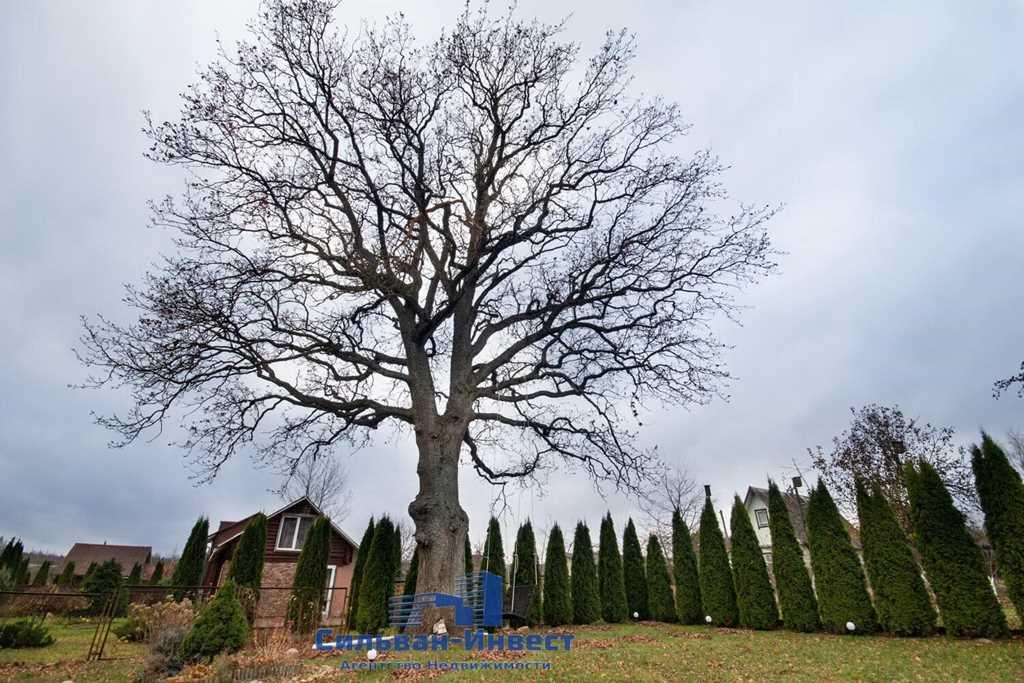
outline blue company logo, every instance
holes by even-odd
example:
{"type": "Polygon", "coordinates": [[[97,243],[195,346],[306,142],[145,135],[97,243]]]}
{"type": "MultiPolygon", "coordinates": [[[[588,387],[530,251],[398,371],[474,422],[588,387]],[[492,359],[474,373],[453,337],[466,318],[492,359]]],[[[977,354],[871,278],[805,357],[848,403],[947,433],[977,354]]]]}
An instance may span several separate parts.
{"type": "Polygon", "coordinates": [[[459,627],[470,628],[501,627],[503,612],[502,591],[502,577],[486,571],[467,573],[456,580],[456,595],[434,592],[389,597],[389,624],[403,631],[407,627],[423,627],[423,612],[425,608],[454,608],[454,624],[459,627]]]}
{"type": "Polygon", "coordinates": [[[465,574],[456,581],[456,595],[434,592],[393,597],[389,599],[389,624],[400,631],[406,628],[423,626],[423,610],[429,607],[454,609],[454,626],[465,629],[461,636],[448,634],[414,635],[399,633],[393,636],[340,634],[336,636],[330,628],[317,629],[314,648],[319,651],[367,650],[402,651],[448,650],[452,646],[461,645],[466,651],[481,650],[543,651],[570,650],[574,635],[564,633],[532,634],[503,634],[487,633],[482,629],[502,626],[503,612],[502,577],[486,571],[465,574]]]}

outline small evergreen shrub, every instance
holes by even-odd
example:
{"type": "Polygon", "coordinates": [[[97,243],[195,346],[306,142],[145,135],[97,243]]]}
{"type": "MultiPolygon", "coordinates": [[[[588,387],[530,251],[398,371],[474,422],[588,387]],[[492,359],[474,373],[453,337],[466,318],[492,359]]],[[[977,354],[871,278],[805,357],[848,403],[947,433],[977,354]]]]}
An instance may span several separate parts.
{"type": "Polygon", "coordinates": [[[737,626],[739,619],[738,610],[730,565],[722,533],[710,497],[707,496],[700,520],[700,586],[705,618],[710,617],[710,623],[717,626],[737,626]]]}
{"type": "MultiPolygon", "coordinates": [[[[99,565],[86,580],[83,587],[84,592],[95,594],[90,597],[89,611],[93,614],[100,614],[111,595],[117,593],[122,585],[122,567],[117,561],[111,559],[99,565]]],[[[115,608],[115,616],[122,616],[127,606],[127,596],[122,590],[123,600],[115,608]]]]}
{"type": "Polygon", "coordinates": [[[673,510],[672,525],[672,556],[677,616],[680,623],[687,624],[697,624],[704,623],[697,559],[694,550],[690,531],[678,507],[673,510]]]}
{"type": "Polygon", "coordinates": [[[677,620],[676,607],[673,596],[668,568],[660,543],[656,535],[652,534],[648,538],[647,548],[646,567],[648,607],[647,612],[650,619],[662,622],[673,622],[677,620]]]}
{"type": "Polygon", "coordinates": [[[0,649],[36,648],[49,646],[56,641],[41,621],[33,619],[17,619],[0,625],[0,649]]]}
{"type": "Polygon", "coordinates": [[[551,626],[559,626],[573,622],[573,610],[568,568],[563,535],[559,526],[555,524],[550,531],[545,556],[543,587],[543,612],[544,622],[551,626]]]}
{"type": "Polygon", "coordinates": [[[69,561],[71,562],[66,562],[61,572],[58,576],[55,582],[58,586],[70,588],[74,582],[75,561],[69,561]]]}
{"type": "Polygon", "coordinates": [[[235,583],[231,580],[227,580],[214,597],[202,610],[181,644],[182,658],[186,661],[210,661],[218,654],[236,652],[246,645],[249,635],[249,626],[243,608],[237,597],[235,583]]]}
{"type": "Polygon", "coordinates": [[[623,577],[629,618],[644,620],[649,619],[648,606],[647,579],[643,554],[633,520],[629,518],[624,531],[623,542],[623,577]]]}
{"type": "Polygon", "coordinates": [[[801,548],[794,531],[787,506],[780,491],[774,482],[769,481],[769,526],[772,542],[773,570],[784,627],[788,630],[800,632],[810,632],[818,630],[820,626],[817,601],[801,548]]]}
{"type": "Polygon", "coordinates": [[[149,584],[154,586],[159,585],[163,578],[164,569],[164,565],[163,561],[158,561],[150,578],[149,584]]]}
{"type": "Polygon", "coordinates": [[[732,535],[732,570],[740,622],[742,626],[753,629],[762,630],[775,628],[778,621],[778,613],[775,601],[775,595],[768,574],[762,551],[746,508],[741,500],[736,495],[731,513],[730,523],[732,535]]]}
{"type": "Polygon", "coordinates": [[[915,468],[911,462],[905,470],[910,508],[910,514],[916,542],[929,583],[935,595],[942,621],[947,633],[958,636],[975,637],[1004,637],[1008,632],[1005,616],[992,590],[981,551],[968,531],[964,516],[954,505],[952,498],[933,466],[923,461],[915,468]]]}
{"type": "Polygon", "coordinates": [[[42,562],[32,581],[32,586],[37,587],[46,586],[49,582],[51,562],[49,560],[42,562]]]}
{"type": "Polygon", "coordinates": [[[571,580],[571,599],[573,610],[573,624],[593,624],[601,618],[601,604],[598,585],[597,569],[594,561],[593,546],[587,525],[580,520],[575,530],[572,553],[571,580]]]}
{"type": "Polygon", "coordinates": [[[855,491],[865,566],[874,594],[874,600],[880,625],[886,632],[902,636],[924,636],[934,632],[937,617],[908,541],[895,515],[876,483],[870,493],[859,479],[855,485],[855,491]]]}
{"type": "Polygon", "coordinates": [[[627,608],[622,561],[619,551],[612,518],[609,511],[601,523],[598,559],[598,577],[603,621],[610,623],[618,623],[627,620],[627,608]]]}
{"type": "Polygon", "coordinates": [[[869,633],[877,629],[876,615],[868,592],[862,567],[837,507],[823,482],[819,481],[818,485],[811,489],[808,499],[807,524],[812,566],[816,582],[821,621],[826,630],[836,633],[850,633],[849,622],[854,625],[853,633],[869,633]]]}

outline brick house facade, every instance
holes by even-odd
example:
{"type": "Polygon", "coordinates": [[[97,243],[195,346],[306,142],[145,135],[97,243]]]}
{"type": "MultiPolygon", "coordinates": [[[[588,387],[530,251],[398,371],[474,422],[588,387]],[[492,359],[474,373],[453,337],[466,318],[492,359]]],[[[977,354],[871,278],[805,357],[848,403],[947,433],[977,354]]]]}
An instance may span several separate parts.
{"type": "MultiPolygon", "coordinates": [[[[257,628],[283,626],[298,557],[307,532],[314,519],[324,515],[308,498],[303,497],[268,515],[262,586],[255,624],[257,628]]],[[[357,545],[349,536],[332,522],[328,563],[328,580],[325,591],[324,625],[339,626],[344,624],[357,545]]],[[[208,557],[204,581],[204,585],[219,586],[227,579],[232,555],[240,537],[252,515],[238,521],[222,521],[216,531],[210,535],[208,557]]]]}

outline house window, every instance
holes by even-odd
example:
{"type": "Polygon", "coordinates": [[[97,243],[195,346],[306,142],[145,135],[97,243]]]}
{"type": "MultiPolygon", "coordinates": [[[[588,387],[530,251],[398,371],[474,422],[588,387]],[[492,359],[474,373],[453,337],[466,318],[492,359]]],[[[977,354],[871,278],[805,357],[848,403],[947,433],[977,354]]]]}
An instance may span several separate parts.
{"type": "Polygon", "coordinates": [[[286,550],[299,551],[302,547],[314,518],[309,516],[289,515],[283,517],[280,525],[277,542],[277,550],[286,550]]]}
{"type": "Polygon", "coordinates": [[[758,528],[767,528],[769,524],[768,510],[765,508],[755,509],[755,515],[758,528]]]}
{"type": "Polygon", "coordinates": [[[324,618],[328,617],[333,595],[333,589],[335,581],[336,570],[336,566],[332,565],[327,566],[328,571],[325,594],[324,598],[322,615],[324,618]]]}

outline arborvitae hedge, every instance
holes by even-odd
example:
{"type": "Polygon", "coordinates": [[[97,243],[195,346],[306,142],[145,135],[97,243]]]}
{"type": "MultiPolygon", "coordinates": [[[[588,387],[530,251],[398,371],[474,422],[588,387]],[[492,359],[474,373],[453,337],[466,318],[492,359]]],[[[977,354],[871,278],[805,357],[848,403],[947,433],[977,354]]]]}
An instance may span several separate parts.
{"type": "Polygon", "coordinates": [[[159,585],[163,578],[164,569],[164,565],[163,561],[158,561],[155,566],[152,574],[149,581],[150,585],[159,585]]]}
{"type": "Polygon", "coordinates": [[[847,622],[854,623],[854,633],[873,632],[877,627],[876,615],[869,596],[862,567],[839,512],[824,483],[820,481],[809,493],[807,514],[808,536],[812,566],[815,578],[821,621],[826,630],[836,633],[849,633],[847,622]]]}
{"type": "MultiPolygon", "coordinates": [[[[172,578],[172,586],[179,587],[193,587],[201,585],[203,578],[203,573],[209,525],[208,519],[201,516],[193,526],[181,556],[176,565],[172,578]]],[[[191,591],[177,590],[174,594],[174,600],[180,600],[187,595],[191,595],[191,591]]]]}
{"type": "Polygon", "coordinates": [[[672,545],[673,575],[675,587],[675,597],[678,621],[684,624],[693,624],[704,623],[704,619],[697,562],[693,547],[691,533],[678,508],[674,509],[672,521],[672,545]]]}
{"type": "Polygon", "coordinates": [[[394,567],[393,553],[394,549],[394,528],[390,519],[385,515],[375,526],[375,531],[361,581],[356,627],[359,633],[377,633],[388,625],[388,599],[393,593],[394,567]]]}
{"type": "Polygon", "coordinates": [[[992,591],[981,550],[968,531],[963,514],[955,508],[952,498],[935,469],[928,462],[921,462],[917,469],[909,462],[904,473],[907,483],[911,520],[917,545],[928,580],[936,598],[944,627],[948,634],[973,637],[1002,637],[1008,633],[1005,616],[992,591]]]}
{"type": "Polygon", "coordinates": [[[647,581],[644,557],[633,521],[630,517],[624,530],[623,543],[623,575],[626,594],[628,615],[631,619],[649,620],[647,581]]]}
{"type": "Polygon", "coordinates": [[[730,565],[723,537],[711,499],[707,497],[700,520],[700,583],[703,609],[705,617],[711,616],[710,623],[717,626],[736,626],[738,622],[738,610],[730,565]]]}
{"type": "MultiPolygon", "coordinates": [[[[539,622],[541,615],[541,591],[538,579],[538,568],[535,537],[531,523],[528,519],[518,530],[515,547],[514,563],[509,583],[510,587],[514,586],[532,586],[534,590],[526,615],[525,620],[513,619],[514,625],[526,624],[532,626],[539,622]]],[[[520,611],[518,604],[515,611],[520,611]]]]}
{"type": "Polygon", "coordinates": [[[97,562],[91,562],[83,576],[82,582],[83,586],[87,583],[98,567],[99,566],[97,562]]]}
{"type": "Polygon", "coordinates": [[[14,578],[15,585],[20,586],[27,586],[30,582],[31,577],[29,567],[30,559],[27,555],[23,557],[17,572],[14,578]]]}
{"type": "Polygon", "coordinates": [[[571,573],[573,624],[589,624],[597,622],[601,617],[601,604],[599,594],[597,571],[594,560],[592,542],[587,525],[581,521],[576,526],[573,543],[571,573]]]}
{"type": "Polygon", "coordinates": [[[619,551],[612,518],[609,512],[601,522],[598,564],[598,576],[603,620],[610,623],[617,623],[627,620],[627,604],[625,591],[622,560],[619,551]]]}
{"type": "Polygon", "coordinates": [[[774,482],[769,481],[769,525],[772,541],[772,551],[773,573],[779,598],[779,604],[784,627],[789,630],[801,632],[811,632],[820,629],[817,601],[804,559],[803,553],[794,531],[785,500],[774,482]]]}
{"type": "Polygon", "coordinates": [[[418,570],[418,548],[416,548],[412,556],[407,574],[406,575],[403,587],[403,595],[413,595],[416,591],[416,585],[418,570]]]}
{"type": "Polygon", "coordinates": [[[349,603],[349,609],[347,623],[351,629],[357,622],[358,603],[361,585],[366,563],[369,556],[375,530],[375,523],[373,517],[371,517],[357,550],[351,583],[352,591],[349,603]]]}
{"type": "Polygon", "coordinates": [[[295,567],[295,573],[288,606],[287,621],[295,633],[309,633],[318,626],[322,609],[322,602],[328,574],[327,567],[330,539],[330,525],[326,517],[317,517],[309,529],[295,567]]]}
{"type": "Polygon", "coordinates": [[[874,601],[880,625],[885,631],[902,636],[924,636],[934,631],[937,617],[908,541],[895,515],[876,484],[870,493],[859,479],[856,483],[856,498],[865,566],[874,594],[874,601]]]}
{"type": "Polygon", "coordinates": [[[1008,594],[1018,613],[1024,616],[1024,485],[1019,474],[1010,463],[1002,449],[988,435],[983,433],[981,447],[972,446],[972,462],[978,494],[985,516],[985,528],[995,553],[996,564],[1006,586],[1008,594]]]}
{"type": "Polygon", "coordinates": [[[33,586],[46,586],[49,582],[49,578],[51,562],[47,560],[41,564],[34,577],[32,583],[33,586]]]}
{"type": "Polygon", "coordinates": [[[474,571],[472,551],[469,537],[467,532],[464,545],[464,561],[465,573],[469,574],[474,571]]]}
{"type": "Polygon", "coordinates": [[[648,606],[648,614],[650,619],[663,622],[673,622],[677,620],[676,609],[672,591],[668,568],[660,543],[656,535],[650,534],[647,545],[646,567],[648,606]]]}
{"type": "Polygon", "coordinates": [[[65,564],[60,574],[56,580],[56,585],[71,588],[74,582],[75,562],[71,561],[65,564]]]}
{"type": "Polygon", "coordinates": [[[496,518],[491,517],[488,526],[480,569],[502,577],[503,592],[507,585],[505,569],[505,559],[500,526],[496,518]]]}
{"type": "Polygon", "coordinates": [[[555,524],[550,531],[545,556],[543,587],[543,615],[545,623],[552,626],[558,626],[571,623],[573,619],[573,610],[569,580],[569,575],[563,535],[559,526],[555,524]]]}
{"type": "Polygon", "coordinates": [[[135,562],[126,580],[126,585],[133,586],[141,584],[142,570],[142,564],[135,562]]]}
{"type": "Polygon", "coordinates": [[[218,654],[236,652],[244,647],[249,637],[249,626],[243,609],[237,597],[235,583],[231,580],[227,580],[214,597],[202,610],[181,645],[182,656],[187,661],[210,661],[218,654]]]}
{"type": "Polygon", "coordinates": [[[769,577],[763,554],[746,508],[741,500],[736,495],[730,517],[732,556],[732,571],[739,615],[740,624],[748,628],[762,630],[775,628],[778,621],[778,614],[774,592],[769,577]]]}

